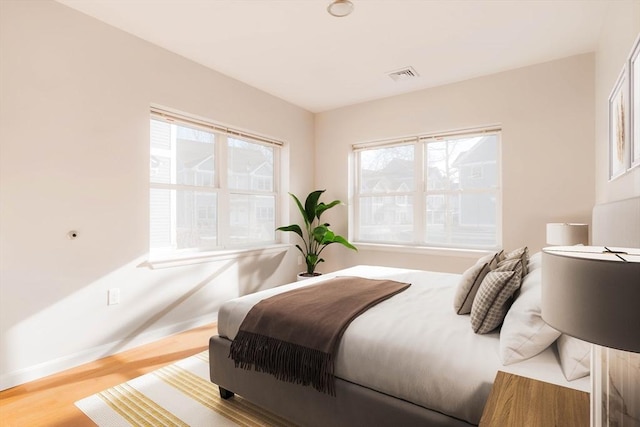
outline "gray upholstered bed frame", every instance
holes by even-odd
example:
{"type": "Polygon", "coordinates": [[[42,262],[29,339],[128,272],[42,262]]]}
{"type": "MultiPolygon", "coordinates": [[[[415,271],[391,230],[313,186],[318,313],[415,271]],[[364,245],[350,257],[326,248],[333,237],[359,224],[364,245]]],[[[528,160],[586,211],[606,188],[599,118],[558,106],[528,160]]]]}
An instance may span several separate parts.
{"type": "Polygon", "coordinates": [[[222,398],[229,398],[236,393],[251,402],[301,426],[346,426],[352,427],[361,426],[417,426],[468,427],[472,425],[468,423],[405,401],[338,378],[336,380],[336,397],[318,392],[313,388],[280,381],[267,374],[235,368],[234,363],[228,356],[231,341],[218,335],[211,337],[209,346],[211,381],[219,385],[222,398]]]}
{"type": "MultiPolygon", "coordinates": [[[[225,398],[230,398],[235,393],[260,406],[301,426],[420,426],[424,427],[439,426],[471,426],[466,422],[428,409],[400,399],[339,379],[336,382],[337,397],[332,397],[318,392],[313,388],[282,382],[269,375],[235,368],[234,363],[228,356],[230,344],[230,340],[217,336],[210,338],[210,379],[221,388],[221,395],[225,398]]],[[[592,244],[633,247],[640,247],[640,196],[634,198],[595,206],[593,210],[592,227],[592,244]]]]}

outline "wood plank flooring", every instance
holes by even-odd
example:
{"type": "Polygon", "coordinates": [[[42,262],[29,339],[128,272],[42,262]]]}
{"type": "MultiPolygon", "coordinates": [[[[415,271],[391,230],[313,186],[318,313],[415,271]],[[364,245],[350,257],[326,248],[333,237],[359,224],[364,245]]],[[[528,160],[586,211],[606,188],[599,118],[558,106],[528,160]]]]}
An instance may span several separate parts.
{"type": "Polygon", "coordinates": [[[74,402],[82,398],[149,372],[207,349],[209,338],[217,332],[217,325],[210,324],[168,337],[153,343],[136,348],[35,381],[8,389],[0,392],[0,426],[29,427],[45,426],[50,427],[73,427],[96,426],[93,422],[74,406],[74,402]]]}

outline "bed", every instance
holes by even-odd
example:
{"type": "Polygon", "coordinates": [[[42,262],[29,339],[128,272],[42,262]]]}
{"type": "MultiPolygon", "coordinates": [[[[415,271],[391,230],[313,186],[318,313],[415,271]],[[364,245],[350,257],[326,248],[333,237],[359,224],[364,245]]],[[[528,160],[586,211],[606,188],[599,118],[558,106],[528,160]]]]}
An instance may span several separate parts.
{"type": "MultiPolygon", "coordinates": [[[[469,426],[478,424],[497,371],[502,370],[585,391],[591,390],[588,375],[568,382],[563,372],[554,342],[559,334],[555,330],[543,338],[523,336],[522,330],[514,333],[520,344],[510,343],[506,350],[504,337],[501,344],[501,328],[487,334],[475,334],[471,327],[469,315],[458,315],[452,305],[463,275],[373,266],[356,266],[317,278],[285,285],[232,300],[224,304],[219,313],[218,334],[210,339],[210,374],[212,382],[218,385],[223,398],[231,398],[234,393],[299,425],[308,426],[367,426],[372,425],[469,426]],[[230,346],[244,318],[254,304],[273,295],[303,286],[310,286],[342,275],[376,279],[383,278],[412,284],[409,288],[361,314],[347,328],[340,342],[335,362],[336,396],[323,394],[310,387],[279,381],[268,374],[237,368],[229,357],[230,346]],[[522,342],[538,345],[532,358],[526,353],[516,357],[522,342]],[[504,364],[506,352],[511,350],[509,364],[504,364]]],[[[538,289],[541,257],[535,253],[527,262],[528,271],[522,281],[522,294],[514,301],[524,301],[525,289],[538,289]]],[[[514,319],[509,325],[517,324],[531,307],[514,304],[506,315],[514,319]]],[[[529,291],[528,295],[534,295],[538,291],[529,291]]]]}

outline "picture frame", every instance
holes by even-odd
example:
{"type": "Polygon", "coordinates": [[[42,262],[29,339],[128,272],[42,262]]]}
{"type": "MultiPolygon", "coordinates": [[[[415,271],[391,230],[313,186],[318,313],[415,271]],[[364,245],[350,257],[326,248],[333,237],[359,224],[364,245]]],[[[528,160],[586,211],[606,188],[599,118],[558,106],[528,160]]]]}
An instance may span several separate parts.
{"type": "Polygon", "coordinates": [[[636,39],[635,43],[630,55],[628,67],[629,73],[629,97],[630,103],[629,112],[630,168],[640,166],[640,34],[636,39]]]}
{"type": "Polygon", "coordinates": [[[609,131],[609,179],[613,180],[626,172],[629,165],[629,157],[628,116],[629,110],[628,103],[629,99],[627,72],[627,65],[625,64],[616,81],[609,97],[608,107],[609,131]]]}

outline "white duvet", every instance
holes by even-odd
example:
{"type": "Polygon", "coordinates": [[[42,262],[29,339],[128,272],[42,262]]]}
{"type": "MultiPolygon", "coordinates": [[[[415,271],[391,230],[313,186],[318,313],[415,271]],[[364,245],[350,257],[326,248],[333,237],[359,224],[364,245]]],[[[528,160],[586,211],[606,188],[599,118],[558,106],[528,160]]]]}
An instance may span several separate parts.
{"type": "Polygon", "coordinates": [[[483,335],[473,334],[468,315],[457,315],[452,308],[453,297],[461,275],[372,266],[357,266],[313,279],[282,286],[231,300],[224,304],[220,310],[218,320],[219,335],[233,339],[250,308],[260,300],[282,292],[339,276],[357,276],[371,278],[385,278],[413,284],[408,289],[377,305],[356,318],[346,330],[339,346],[334,375],[341,378],[477,425],[497,371],[504,370],[588,391],[588,381],[568,384],[564,378],[552,348],[529,360],[504,367],[499,359],[499,332],[483,335]]]}

